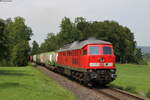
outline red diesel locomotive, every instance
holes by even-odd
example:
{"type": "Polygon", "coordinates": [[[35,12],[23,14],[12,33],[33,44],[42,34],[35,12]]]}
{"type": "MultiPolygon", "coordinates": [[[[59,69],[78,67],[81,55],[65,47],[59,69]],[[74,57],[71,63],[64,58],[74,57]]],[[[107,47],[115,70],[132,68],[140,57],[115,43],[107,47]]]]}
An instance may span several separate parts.
{"type": "Polygon", "coordinates": [[[112,81],[116,78],[116,72],[115,61],[115,57],[113,47],[111,43],[109,42],[104,41],[100,40],[91,39],[82,41],[78,42],[75,42],[71,44],[69,44],[65,46],[58,51],[57,64],[57,66],[63,67],[64,71],[67,75],[71,76],[79,80],[89,83],[97,82],[104,85],[105,84],[107,84],[112,81]]]}
{"type": "Polygon", "coordinates": [[[108,84],[116,78],[116,74],[115,57],[113,47],[111,43],[105,41],[93,39],[87,39],[89,40],[80,41],[76,41],[70,44],[65,45],[65,46],[56,52],[50,53],[51,52],[34,55],[33,57],[33,61],[39,64],[39,63],[43,64],[47,67],[65,74],[75,79],[85,83],[88,84],[98,83],[102,85],[108,84]]]}

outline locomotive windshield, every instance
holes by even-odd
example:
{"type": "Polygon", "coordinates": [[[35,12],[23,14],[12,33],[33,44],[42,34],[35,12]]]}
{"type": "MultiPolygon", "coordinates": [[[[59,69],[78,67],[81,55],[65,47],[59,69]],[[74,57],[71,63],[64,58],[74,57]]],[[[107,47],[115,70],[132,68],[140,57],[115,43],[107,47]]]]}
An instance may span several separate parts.
{"type": "Polygon", "coordinates": [[[103,47],[103,54],[105,54],[108,55],[106,54],[111,55],[112,53],[112,48],[110,47],[103,47]]]}
{"type": "Polygon", "coordinates": [[[89,49],[89,54],[92,55],[100,55],[100,47],[96,46],[91,46],[89,49]]]}

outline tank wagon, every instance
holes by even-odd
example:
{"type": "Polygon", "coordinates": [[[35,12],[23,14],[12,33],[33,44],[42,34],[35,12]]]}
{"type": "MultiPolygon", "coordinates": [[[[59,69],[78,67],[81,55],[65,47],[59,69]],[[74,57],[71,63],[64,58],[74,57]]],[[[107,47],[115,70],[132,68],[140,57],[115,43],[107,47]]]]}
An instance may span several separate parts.
{"type": "Polygon", "coordinates": [[[98,83],[102,85],[108,84],[116,78],[116,74],[115,57],[113,47],[111,43],[105,41],[93,39],[87,39],[89,40],[80,41],[76,41],[70,44],[65,45],[64,47],[59,50],[55,52],[42,53],[37,55],[34,55],[32,60],[38,64],[42,64],[53,70],[63,73],[81,82],[88,84],[98,83]]]}

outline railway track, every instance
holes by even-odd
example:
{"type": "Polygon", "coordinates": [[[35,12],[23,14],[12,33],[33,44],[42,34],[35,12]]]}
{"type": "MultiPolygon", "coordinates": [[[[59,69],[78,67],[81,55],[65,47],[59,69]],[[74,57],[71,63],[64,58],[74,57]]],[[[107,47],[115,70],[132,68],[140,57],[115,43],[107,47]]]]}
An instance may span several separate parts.
{"type": "Polygon", "coordinates": [[[69,86],[69,89],[75,91],[75,93],[76,93],[80,93],[77,95],[81,96],[79,100],[144,100],[146,100],[142,98],[127,92],[117,89],[108,87],[102,88],[88,88],[82,85],[80,85],[73,81],[69,81],[68,79],[63,79],[65,78],[61,75],[57,73],[55,73],[55,75],[53,75],[54,73],[49,70],[48,68],[41,66],[40,66],[33,64],[34,66],[38,66],[37,68],[41,70],[48,75],[51,76],[55,77],[54,79],[63,84],[65,83],[65,85],[63,86],[67,87],[69,86]],[[74,86],[71,84],[75,84],[75,86],[74,86]],[[78,87],[79,88],[78,92],[77,91],[78,87]],[[85,99],[85,97],[89,97],[87,98],[85,99]],[[68,85],[66,85],[67,83],[68,85]],[[84,89],[84,93],[83,91],[84,89]],[[68,81],[70,82],[67,82],[68,81]],[[81,88],[83,89],[80,89],[81,88]]]}
{"type": "Polygon", "coordinates": [[[103,89],[94,89],[94,91],[104,95],[110,98],[110,100],[146,100],[138,96],[132,94],[118,89],[112,88],[105,88],[103,89]]]}

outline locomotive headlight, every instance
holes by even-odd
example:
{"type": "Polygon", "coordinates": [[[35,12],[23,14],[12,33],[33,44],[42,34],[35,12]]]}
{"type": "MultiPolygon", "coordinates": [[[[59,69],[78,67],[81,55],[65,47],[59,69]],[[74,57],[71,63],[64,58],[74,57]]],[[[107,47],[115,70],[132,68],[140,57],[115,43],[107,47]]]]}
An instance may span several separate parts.
{"type": "Polygon", "coordinates": [[[90,63],[91,68],[92,67],[96,66],[100,66],[100,63],[90,63]]]}
{"type": "Polygon", "coordinates": [[[113,66],[113,63],[104,63],[104,66],[109,66],[107,67],[113,66]]]}

